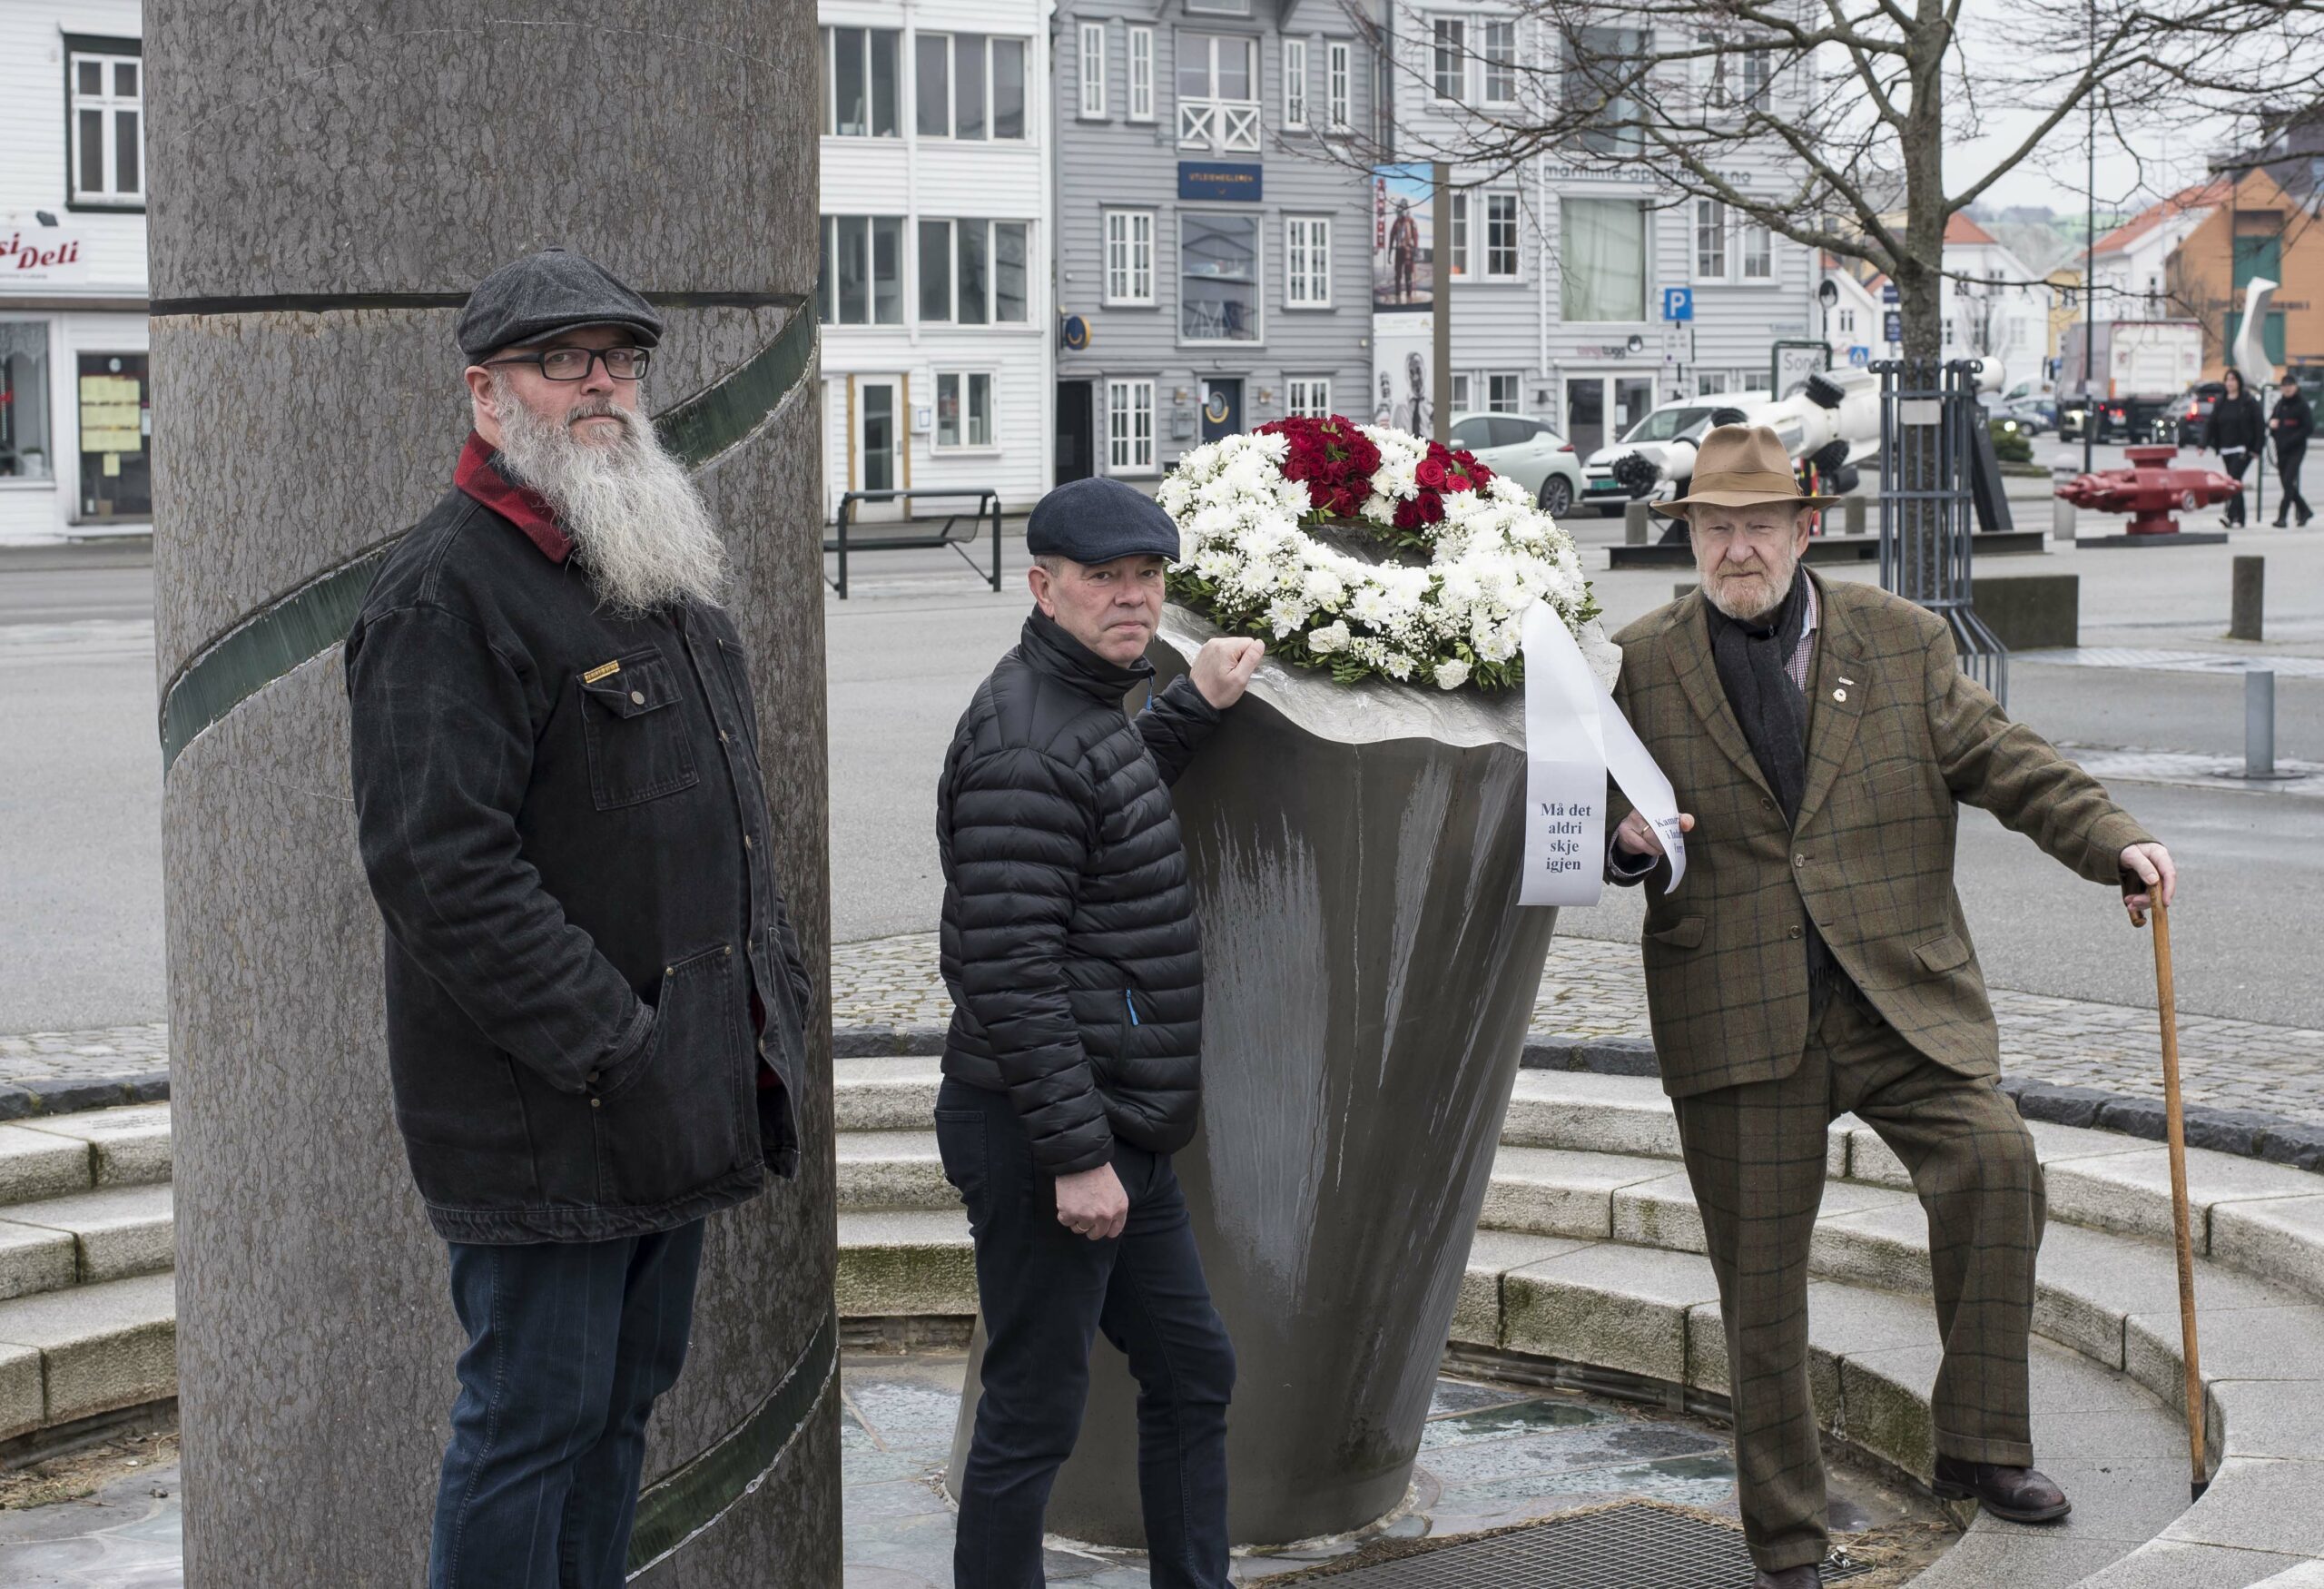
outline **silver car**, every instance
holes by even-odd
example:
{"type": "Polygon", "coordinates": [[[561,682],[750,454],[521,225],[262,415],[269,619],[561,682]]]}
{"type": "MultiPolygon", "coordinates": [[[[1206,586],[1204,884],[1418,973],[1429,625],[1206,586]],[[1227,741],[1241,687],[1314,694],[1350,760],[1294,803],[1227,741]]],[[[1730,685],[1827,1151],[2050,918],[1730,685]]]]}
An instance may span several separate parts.
{"type": "MultiPolygon", "coordinates": [[[[1586,462],[1582,501],[1602,517],[1620,517],[1631,498],[1630,491],[1614,478],[1613,462],[1626,454],[1638,453],[1659,467],[1668,462],[1669,443],[1685,439],[1690,440],[1708,429],[1715,411],[1728,409],[1740,410],[1769,399],[1768,391],[1749,391],[1672,400],[1654,408],[1619,439],[1593,453],[1586,462]]],[[[1663,499],[1677,494],[1678,482],[1666,479],[1658,484],[1649,499],[1663,499]]]]}
{"type": "Polygon", "coordinates": [[[1467,450],[1493,473],[1509,477],[1535,495],[1538,504],[1554,517],[1565,516],[1580,495],[1583,474],[1574,447],[1541,421],[1517,414],[1472,412],[1453,415],[1449,432],[1452,448],[1467,450]]]}

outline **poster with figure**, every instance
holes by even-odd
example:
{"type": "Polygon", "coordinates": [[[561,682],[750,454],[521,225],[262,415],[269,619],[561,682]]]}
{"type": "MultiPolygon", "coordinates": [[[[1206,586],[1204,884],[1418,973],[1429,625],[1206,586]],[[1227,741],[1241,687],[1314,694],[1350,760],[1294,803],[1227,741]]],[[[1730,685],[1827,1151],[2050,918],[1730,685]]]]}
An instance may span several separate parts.
{"type": "Polygon", "coordinates": [[[1373,305],[1375,313],[1427,311],[1432,305],[1433,284],[1433,169],[1427,162],[1374,165],[1371,180],[1374,226],[1373,247],[1373,305]]]}
{"type": "Polygon", "coordinates": [[[1433,313],[1424,310],[1421,311],[1374,315],[1373,336],[1374,404],[1371,422],[1395,427],[1425,438],[1433,433],[1434,395],[1432,390],[1433,313]]]}

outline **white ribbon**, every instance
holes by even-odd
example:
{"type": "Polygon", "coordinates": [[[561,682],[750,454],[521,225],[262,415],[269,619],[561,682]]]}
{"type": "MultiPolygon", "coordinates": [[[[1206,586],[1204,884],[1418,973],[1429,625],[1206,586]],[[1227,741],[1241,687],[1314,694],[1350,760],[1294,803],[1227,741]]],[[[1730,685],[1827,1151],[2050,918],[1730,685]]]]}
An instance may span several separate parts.
{"type": "Polygon", "coordinates": [[[1594,675],[1565,624],[1547,602],[1536,602],[1523,622],[1528,775],[1523,876],[1520,903],[1525,905],[1594,905],[1600,898],[1606,857],[1605,789],[1609,773],[1633,806],[1654,827],[1670,861],[1669,893],[1685,874],[1685,851],[1674,789],[1594,675]]]}

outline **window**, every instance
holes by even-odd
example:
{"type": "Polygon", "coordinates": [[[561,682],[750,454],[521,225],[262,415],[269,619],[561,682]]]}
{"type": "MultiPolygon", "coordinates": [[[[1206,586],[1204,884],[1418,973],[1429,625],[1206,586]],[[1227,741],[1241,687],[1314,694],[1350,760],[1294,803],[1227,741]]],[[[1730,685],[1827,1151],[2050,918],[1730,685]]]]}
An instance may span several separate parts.
{"type": "Polygon", "coordinates": [[[1114,473],[1150,473],[1155,468],[1155,383],[1150,380],[1116,380],[1108,382],[1108,467],[1114,473]]]}
{"type": "Polygon", "coordinates": [[[1101,120],[1107,117],[1106,51],[1106,25],[1102,23],[1082,23],[1079,27],[1080,118],[1101,120]]]}
{"type": "Polygon", "coordinates": [[[48,323],[44,321],[0,321],[0,479],[45,480],[54,479],[54,467],[49,417],[50,385],[48,323]]]}
{"type": "MultiPolygon", "coordinates": [[[[1452,377],[1452,411],[1456,413],[1468,411],[1472,406],[1472,378],[1467,372],[1454,372],[1452,377]]],[[[1458,428],[1456,428],[1456,440],[1458,438],[1458,428]]],[[[1463,440],[1462,445],[1471,444],[1463,440]]]]}
{"type": "Polygon", "coordinates": [[[1697,396],[1707,397],[1724,394],[1730,390],[1728,374],[1723,371],[1701,371],[1697,376],[1697,396]]]}
{"type": "Polygon", "coordinates": [[[1519,273],[1518,199],[1512,194],[1487,194],[1484,201],[1485,221],[1484,275],[1489,279],[1515,280],[1519,273]]]}
{"type": "Polygon", "coordinates": [[[144,202],[142,143],[142,45],[138,40],[68,40],[67,81],[70,118],[69,190],[73,203],[134,207],[144,202]]]}
{"type": "Polygon", "coordinates": [[[824,324],[901,324],[903,221],[899,217],[827,216],[822,218],[822,265],[819,286],[821,317],[824,324]]]}
{"type": "Polygon", "coordinates": [[[822,31],[824,59],[822,132],[825,135],[896,137],[901,133],[898,108],[899,70],[901,34],[897,30],[854,27],[825,27],[822,31]]]}
{"type": "Polygon", "coordinates": [[[1329,380],[1294,377],[1289,380],[1287,414],[1295,417],[1329,418],[1332,412],[1329,380]]]}
{"type": "Polygon", "coordinates": [[[153,509],[147,450],[150,433],[150,388],[146,353],[82,353],[77,357],[79,445],[79,521],[149,517],[153,509]]]}
{"type": "Polygon", "coordinates": [[[1154,28],[1145,25],[1132,25],[1128,30],[1128,116],[1130,121],[1149,122],[1154,119],[1154,28]]]}
{"type": "Polygon", "coordinates": [[[1212,147],[1223,151],[1257,151],[1260,147],[1256,38],[1251,36],[1183,33],[1179,35],[1176,77],[1179,116],[1178,141],[1182,145],[1212,147]]]}
{"type": "Polygon", "coordinates": [[[1469,195],[1463,192],[1447,194],[1449,212],[1445,222],[1451,277],[1456,280],[1465,278],[1469,273],[1468,245],[1468,221],[1469,195]]]}
{"type": "Polygon", "coordinates": [[[1327,41],[1326,47],[1327,128],[1331,133],[1344,133],[1352,128],[1352,44],[1345,41],[1327,41]]]}
{"type": "Polygon", "coordinates": [[[934,445],[939,448],[988,448],[994,445],[992,375],[988,372],[939,371],[936,376],[936,429],[934,445]]]}
{"type": "Polygon", "coordinates": [[[1630,77],[1649,57],[1652,45],[1650,29],[1598,26],[1579,28],[1562,37],[1563,97],[1570,115],[1589,124],[1576,140],[1582,150],[1593,153],[1634,153],[1641,147],[1640,106],[1625,92],[1630,77]]]}
{"type": "Polygon", "coordinates": [[[1741,93],[1746,104],[1759,105],[1764,104],[1771,79],[1771,52],[1766,49],[1753,49],[1741,52],[1741,93]]]}
{"type": "Polygon", "coordinates": [[[1852,307],[1840,309],[1837,312],[1837,331],[1845,336],[1854,336],[1856,330],[1856,311],[1852,307]]]}
{"type": "Polygon", "coordinates": [[[1728,273],[1728,232],[1726,209],[1723,201],[1700,197],[1695,203],[1695,277],[1697,281],[1724,281],[1728,273]]]}
{"type": "Polygon", "coordinates": [[[1747,281],[1768,281],[1772,279],[1772,249],[1770,230],[1767,225],[1745,220],[1740,226],[1741,276],[1747,281]]]}
{"type": "Polygon", "coordinates": [[[1103,298],[1108,304],[1151,304],[1155,301],[1153,274],[1154,214],[1145,211],[1109,211],[1105,212],[1106,269],[1103,298]]]}
{"type": "Polygon", "coordinates": [[[1259,336],[1258,218],[1253,215],[1181,211],[1180,215],[1180,338],[1187,341],[1256,341],[1259,336]]]}
{"type": "Polygon", "coordinates": [[[1029,228],[1026,222],[924,220],[919,225],[920,318],[922,321],[952,321],[963,326],[1029,321],[1029,228]]]}
{"type": "Polygon", "coordinates": [[[1283,43],[1283,108],[1284,124],[1286,129],[1305,130],[1307,123],[1307,43],[1301,39],[1286,38],[1283,43]]]}
{"type": "Polygon", "coordinates": [[[1645,320],[1647,231],[1645,208],[1637,201],[1565,198],[1561,202],[1561,318],[1568,322],[1637,322],[1645,320]]]}
{"type": "Polygon", "coordinates": [[[1458,101],[1463,97],[1466,66],[1465,22],[1460,18],[1441,17],[1433,19],[1433,95],[1439,99],[1458,101]]]}
{"type": "Polygon", "coordinates": [[[982,35],[920,33],[916,41],[916,125],[921,136],[974,140],[999,139],[1021,140],[1026,137],[1026,43],[1023,39],[990,38],[982,35]]]}
{"type": "Polygon", "coordinates": [[[1195,13],[1207,13],[1239,16],[1249,15],[1249,0],[1187,0],[1187,10],[1195,13]]]}
{"type": "MultiPolygon", "coordinates": [[[[1486,407],[1488,411],[1499,414],[1515,414],[1521,409],[1521,376],[1513,372],[1493,372],[1486,376],[1486,407]]],[[[1497,425],[1492,433],[1495,446],[1507,445],[1526,439],[1530,434],[1519,434],[1513,426],[1505,430],[1497,425]]]]}
{"type": "Polygon", "coordinates": [[[1286,252],[1287,265],[1286,304],[1295,307],[1329,307],[1331,303],[1331,221],[1321,217],[1292,217],[1286,220],[1286,252]]]}
{"type": "Polygon", "coordinates": [[[1516,99],[1516,72],[1515,24],[1512,20],[1481,22],[1481,54],[1482,58],[1482,101],[1489,104],[1509,104],[1516,99]]]}

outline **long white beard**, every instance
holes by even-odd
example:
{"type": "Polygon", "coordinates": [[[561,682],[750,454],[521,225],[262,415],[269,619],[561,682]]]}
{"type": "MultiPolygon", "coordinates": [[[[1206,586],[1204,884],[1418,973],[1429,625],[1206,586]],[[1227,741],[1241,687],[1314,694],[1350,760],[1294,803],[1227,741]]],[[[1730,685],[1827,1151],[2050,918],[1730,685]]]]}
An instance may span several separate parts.
{"type": "Polygon", "coordinates": [[[690,597],[717,603],[727,579],[728,559],[703,498],[682,465],[663,449],[647,419],[632,410],[596,400],[576,402],[561,421],[543,418],[523,403],[495,370],[495,397],[501,421],[500,455],[512,474],[548,502],[603,603],[617,613],[635,617],[690,597]],[[570,429],[575,419],[608,414],[622,423],[619,439],[605,443],[579,441],[570,429]]]}

